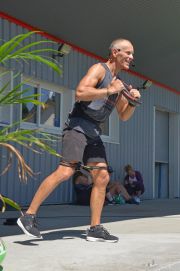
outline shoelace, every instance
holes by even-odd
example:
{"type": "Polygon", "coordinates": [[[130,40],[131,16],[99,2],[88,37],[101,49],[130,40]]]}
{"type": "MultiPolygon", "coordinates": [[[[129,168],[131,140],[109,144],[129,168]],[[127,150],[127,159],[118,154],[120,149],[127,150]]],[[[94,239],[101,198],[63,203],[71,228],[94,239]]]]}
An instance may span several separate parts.
{"type": "Polygon", "coordinates": [[[38,224],[35,216],[31,216],[32,220],[32,226],[36,227],[37,229],[38,224]]]}
{"type": "MultiPolygon", "coordinates": [[[[106,229],[101,225],[98,227],[101,228],[104,233],[109,236],[110,236],[110,234],[107,229],[106,229]]],[[[90,230],[91,229],[87,229],[86,232],[87,235],[88,233],[90,230]]]]}
{"type": "Polygon", "coordinates": [[[33,224],[37,229],[38,224],[39,225],[36,218],[34,216],[33,220],[33,224]]]}
{"type": "Polygon", "coordinates": [[[105,229],[102,225],[101,227],[103,232],[109,236],[110,236],[110,234],[107,229],[105,229]]]}

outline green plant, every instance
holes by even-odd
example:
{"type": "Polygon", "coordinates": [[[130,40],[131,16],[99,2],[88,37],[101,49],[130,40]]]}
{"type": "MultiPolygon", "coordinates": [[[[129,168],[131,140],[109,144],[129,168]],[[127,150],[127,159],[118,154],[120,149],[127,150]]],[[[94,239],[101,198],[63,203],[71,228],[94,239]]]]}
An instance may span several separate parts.
{"type": "MultiPolygon", "coordinates": [[[[18,166],[19,178],[24,181],[27,181],[27,175],[33,176],[33,171],[26,163],[21,152],[13,145],[13,141],[14,142],[37,153],[38,153],[42,150],[46,151],[53,155],[60,156],[49,144],[58,139],[55,136],[48,134],[36,129],[34,130],[23,130],[19,129],[20,120],[19,121],[0,130],[0,147],[8,150],[7,166],[6,166],[1,174],[5,174],[9,169],[11,165],[13,156],[14,154],[18,162],[18,166]]],[[[43,40],[32,42],[28,42],[31,36],[42,33],[36,32],[27,32],[29,33],[19,35],[14,37],[10,40],[0,45],[0,62],[5,68],[9,60],[20,62],[25,65],[30,61],[38,62],[48,66],[51,70],[52,69],[59,74],[61,74],[61,70],[57,63],[47,54],[57,53],[57,51],[51,48],[46,48],[45,46],[55,42],[47,40],[43,40]],[[43,44],[45,48],[37,48],[43,44]]],[[[21,104],[32,103],[36,105],[41,105],[43,108],[44,103],[37,100],[38,94],[29,95],[23,96],[24,93],[28,92],[28,89],[22,90],[22,85],[24,82],[18,84],[8,91],[7,90],[10,86],[10,82],[6,82],[0,89],[0,106],[5,106],[11,104],[21,104]]],[[[3,202],[3,207],[6,202],[7,198],[0,197],[3,202]]],[[[0,75],[2,77],[7,74],[7,70],[0,75]]],[[[14,78],[19,75],[19,73],[14,76],[14,78]]]]}
{"type": "MultiPolygon", "coordinates": [[[[2,239],[0,239],[0,264],[2,263],[6,255],[6,248],[4,243],[2,239]]],[[[0,271],[3,270],[2,266],[0,265],[0,271]]]]}
{"type": "Polygon", "coordinates": [[[1,199],[3,205],[2,208],[2,212],[5,212],[6,208],[6,204],[7,204],[17,210],[21,212],[21,208],[20,205],[15,202],[9,198],[8,198],[4,196],[0,195],[0,199],[1,199]]]}
{"type": "MultiPolygon", "coordinates": [[[[19,178],[23,181],[27,181],[27,175],[33,176],[34,174],[33,170],[27,165],[22,154],[12,143],[16,143],[34,152],[38,153],[42,150],[46,151],[53,155],[60,156],[49,144],[58,139],[56,137],[38,130],[21,130],[19,127],[20,121],[19,121],[0,130],[0,148],[6,148],[8,152],[7,164],[1,174],[5,174],[11,166],[13,155],[15,156],[18,162],[18,166],[19,178]]],[[[29,32],[27,33],[18,35],[0,45],[0,64],[5,67],[9,62],[10,60],[20,62],[26,65],[29,61],[33,61],[41,63],[52,69],[59,74],[61,74],[61,69],[52,58],[48,57],[47,53],[60,53],[55,50],[50,48],[38,48],[38,46],[55,42],[47,40],[43,40],[32,42],[27,42],[31,37],[32,35],[41,34],[37,32],[29,32]]],[[[18,84],[8,91],[11,84],[11,82],[7,82],[0,88],[0,106],[5,106],[11,104],[22,104],[31,103],[38,105],[44,106],[44,103],[37,100],[38,94],[29,95],[23,96],[29,89],[22,90],[22,82],[18,84]]],[[[2,212],[5,212],[7,204],[21,212],[21,207],[17,203],[6,197],[0,194],[0,199],[2,202],[2,212]]],[[[0,265],[6,254],[6,249],[2,240],[0,238],[0,265]]],[[[9,72],[5,71],[0,76],[1,78],[9,72]]],[[[13,77],[15,78],[21,73],[18,73],[13,77]]],[[[2,265],[0,268],[2,271],[2,265]]]]}
{"type": "MultiPolygon", "coordinates": [[[[0,130],[0,147],[3,147],[7,149],[9,153],[8,163],[2,173],[3,174],[8,170],[11,164],[13,154],[15,155],[18,161],[18,166],[19,176],[21,180],[27,181],[27,175],[33,176],[33,172],[31,168],[27,165],[22,155],[19,150],[12,145],[12,142],[15,142],[35,152],[38,152],[35,146],[37,146],[40,150],[44,150],[48,152],[53,155],[60,156],[48,143],[56,140],[56,137],[42,132],[38,130],[23,130],[19,129],[20,121],[4,128],[0,130]]],[[[52,69],[59,74],[61,74],[61,70],[55,61],[46,54],[48,53],[57,53],[57,51],[53,49],[49,48],[39,48],[37,47],[43,44],[44,45],[55,42],[47,40],[42,40],[33,42],[29,42],[25,45],[22,44],[27,41],[32,36],[40,32],[27,32],[29,33],[19,35],[14,37],[10,40],[3,43],[0,47],[0,63],[6,66],[6,64],[9,60],[20,61],[26,65],[28,61],[33,60],[31,61],[39,62],[47,66],[52,69]]],[[[0,106],[5,106],[9,104],[21,104],[32,103],[36,105],[41,105],[43,108],[44,103],[37,100],[38,94],[28,95],[24,97],[23,96],[24,93],[28,92],[28,89],[22,90],[21,87],[24,82],[22,82],[16,86],[8,92],[6,91],[11,82],[7,82],[0,90],[0,106]]],[[[0,75],[3,76],[8,72],[5,72],[0,75]]],[[[18,75],[16,73],[15,77],[18,75]]]]}

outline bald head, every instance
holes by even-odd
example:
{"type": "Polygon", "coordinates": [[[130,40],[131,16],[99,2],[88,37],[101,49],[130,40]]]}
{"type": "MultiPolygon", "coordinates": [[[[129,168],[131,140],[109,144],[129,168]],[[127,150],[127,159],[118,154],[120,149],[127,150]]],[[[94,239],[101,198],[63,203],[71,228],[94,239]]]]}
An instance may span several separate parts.
{"type": "Polygon", "coordinates": [[[113,41],[112,42],[110,45],[109,50],[109,54],[111,54],[113,48],[114,49],[119,49],[123,50],[127,45],[132,45],[132,44],[129,40],[121,38],[120,38],[118,39],[117,39],[113,41]]]}

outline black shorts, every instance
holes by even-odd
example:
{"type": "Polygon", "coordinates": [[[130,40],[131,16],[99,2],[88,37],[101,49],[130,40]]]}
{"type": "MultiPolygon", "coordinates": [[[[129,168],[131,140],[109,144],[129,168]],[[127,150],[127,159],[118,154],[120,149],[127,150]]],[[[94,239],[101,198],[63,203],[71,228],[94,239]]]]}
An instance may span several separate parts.
{"type": "Polygon", "coordinates": [[[72,162],[81,162],[85,164],[89,163],[90,162],[102,162],[107,163],[105,148],[101,139],[99,136],[94,139],[88,137],[84,134],[78,131],[71,129],[67,129],[63,131],[62,144],[62,159],[63,161],[72,162]]]}

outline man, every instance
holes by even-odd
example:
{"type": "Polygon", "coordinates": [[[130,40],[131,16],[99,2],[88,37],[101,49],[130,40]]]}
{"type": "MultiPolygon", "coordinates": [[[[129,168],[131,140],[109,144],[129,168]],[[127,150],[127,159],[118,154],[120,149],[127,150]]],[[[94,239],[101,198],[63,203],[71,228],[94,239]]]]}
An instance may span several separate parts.
{"type": "MultiPolygon", "coordinates": [[[[90,203],[91,213],[91,225],[87,233],[86,241],[98,241],[117,242],[118,238],[112,235],[100,224],[101,214],[105,197],[106,187],[109,181],[109,175],[107,169],[107,162],[105,150],[103,143],[100,137],[101,131],[100,124],[107,119],[115,107],[121,120],[125,121],[129,119],[134,112],[135,108],[121,93],[125,87],[122,81],[116,77],[121,70],[128,70],[130,64],[133,60],[134,49],[130,41],[123,39],[117,39],[112,42],[109,49],[109,60],[105,63],[100,63],[93,65],[82,79],[76,89],[76,102],[72,111],[69,115],[63,131],[62,150],[62,154],[63,160],[54,172],[43,181],[35,195],[30,206],[25,214],[18,219],[18,224],[24,232],[33,237],[41,237],[35,219],[35,215],[40,205],[47,197],[59,184],[68,179],[74,174],[77,163],[81,162],[90,166],[97,167],[91,171],[93,182],[93,186],[90,203]]],[[[140,95],[139,90],[129,87],[129,91],[133,97],[139,99],[140,95]]]]}

